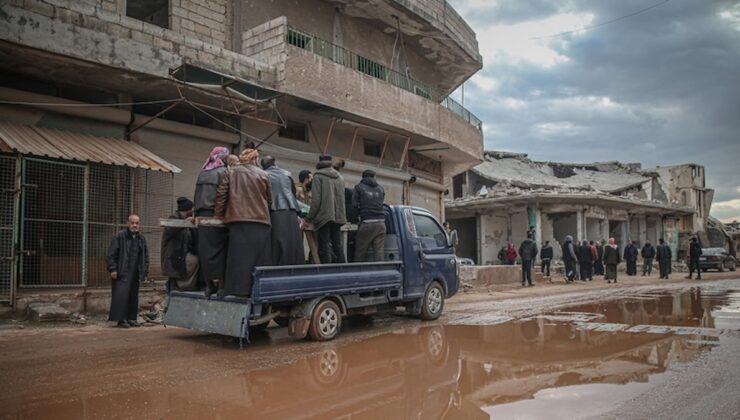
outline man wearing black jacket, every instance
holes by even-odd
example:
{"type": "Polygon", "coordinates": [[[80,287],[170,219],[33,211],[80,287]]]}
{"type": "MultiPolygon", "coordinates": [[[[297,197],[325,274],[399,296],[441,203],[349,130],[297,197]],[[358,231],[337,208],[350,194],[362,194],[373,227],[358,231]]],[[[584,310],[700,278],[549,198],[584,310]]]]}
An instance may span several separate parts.
{"type": "Polygon", "coordinates": [[[383,207],[385,194],[383,187],[377,183],[375,171],[365,170],[362,174],[362,180],[355,186],[352,197],[352,205],[357,211],[360,221],[357,231],[355,245],[354,262],[363,262],[367,260],[368,251],[372,246],[375,262],[384,261],[384,242],[386,233],[385,222],[385,215],[383,207]]]}
{"type": "Polygon", "coordinates": [[[692,237],[689,246],[689,252],[688,256],[689,264],[689,273],[688,279],[692,279],[693,273],[695,270],[697,273],[697,280],[701,280],[701,270],[699,266],[699,258],[702,254],[701,246],[696,237],[692,237]]]}
{"type": "Polygon", "coordinates": [[[524,286],[527,281],[528,286],[532,286],[532,263],[535,259],[538,253],[537,247],[536,243],[532,239],[532,235],[528,233],[528,237],[521,243],[519,250],[519,254],[521,258],[522,268],[522,285],[524,286]]]}
{"type": "Polygon", "coordinates": [[[668,279],[670,272],[670,266],[672,258],[672,254],[670,246],[665,243],[663,238],[659,238],[659,244],[657,248],[657,257],[659,265],[661,279],[668,279]]]}
{"type": "Polygon", "coordinates": [[[120,231],[113,237],[106,253],[107,269],[112,280],[112,293],[109,320],[117,323],[118,327],[127,328],[141,325],[137,323],[138,309],[138,300],[139,284],[147,279],[149,267],[149,256],[146,241],[140,231],[140,219],[138,215],[132,214],[128,217],[127,228],[120,231]]]}
{"type": "Polygon", "coordinates": [[[592,249],[587,240],[583,240],[577,251],[579,266],[580,264],[580,276],[582,281],[592,281],[592,273],[594,258],[592,249]]]}
{"type": "Polygon", "coordinates": [[[651,275],[653,259],[655,258],[656,252],[655,248],[651,244],[649,240],[647,240],[641,251],[641,255],[643,259],[643,271],[642,276],[651,275]]]}
{"type": "Polygon", "coordinates": [[[565,268],[565,274],[567,282],[572,282],[576,276],[576,272],[575,267],[577,260],[577,256],[576,254],[572,236],[571,235],[567,235],[562,246],[562,257],[565,268]]]}
{"type": "Polygon", "coordinates": [[[545,241],[545,243],[542,247],[540,252],[541,262],[541,271],[545,277],[550,277],[550,271],[551,261],[553,257],[553,248],[549,245],[549,241],[545,241]]]}
{"type": "Polygon", "coordinates": [[[626,274],[629,276],[636,276],[636,263],[638,255],[638,251],[632,240],[628,240],[628,245],[624,248],[624,252],[623,256],[627,266],[626,269],[626,274]]]}

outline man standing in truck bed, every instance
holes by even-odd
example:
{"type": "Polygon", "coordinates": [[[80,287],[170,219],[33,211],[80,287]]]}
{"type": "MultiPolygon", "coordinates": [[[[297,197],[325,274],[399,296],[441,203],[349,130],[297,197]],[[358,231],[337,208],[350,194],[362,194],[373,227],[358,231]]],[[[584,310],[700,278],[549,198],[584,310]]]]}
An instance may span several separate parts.
{"type": "Polygon", "coordinates": [[[352,205],[357,211],[360,220],[355,241],[355,247],[354,262],[366,262],[369,248],[373,247],[374,261],[379,262],[384,260],[384,244],[386,232],[385,223],[385,213],[383,207],[385,195],[384,188],[377,183],[375,171],[367,169],[362,174],[362,180],[354,188],[352,198],[352,205]]]}

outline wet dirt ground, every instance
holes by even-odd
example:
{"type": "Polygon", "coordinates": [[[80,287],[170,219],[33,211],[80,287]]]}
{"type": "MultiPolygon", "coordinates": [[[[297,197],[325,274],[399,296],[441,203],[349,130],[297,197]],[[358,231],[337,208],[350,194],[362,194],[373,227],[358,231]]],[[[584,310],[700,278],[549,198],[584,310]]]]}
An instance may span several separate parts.
{"type": "Polygon", "coordinates": [[[599,281],[572,285],[553,284],[457,296],[449,301],[442,320],[425,324],[413,318],[395,316],[349,319],[338,339],[327,343],[297,341],[287,336],[285,329],[270,328],[243,350],[231,339],[174,328],[155,327],[122,330],[96,324],[83,327],[0,329],[0,369],[5,387],[0,396],[0,417],[21,419],[184,418],[487,418],[732,418],[740,414],[740,330],[740,279],[663,283],[654,279],[632,278],[616,286],[599,281]]]}

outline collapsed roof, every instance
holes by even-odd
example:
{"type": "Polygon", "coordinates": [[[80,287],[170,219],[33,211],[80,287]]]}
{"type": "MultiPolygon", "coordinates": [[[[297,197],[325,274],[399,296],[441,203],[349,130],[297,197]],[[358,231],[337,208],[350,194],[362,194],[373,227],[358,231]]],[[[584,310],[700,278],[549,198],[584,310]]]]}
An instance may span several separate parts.
{"type": "Polygon", "coordinates": [[[473,168],[472,171],[480,176],[496,183],[502,183],[524,189],[576,190],[612,193],[618,193],[641,185],[651,180],[650,176],[641,172],[639,164],[625,164],[618,162],[588,163],[590,164],[574,163],[544,162],[530,160],[526,154],[518,154],[487,151],[484,155],[484,162],[473,168]]]}

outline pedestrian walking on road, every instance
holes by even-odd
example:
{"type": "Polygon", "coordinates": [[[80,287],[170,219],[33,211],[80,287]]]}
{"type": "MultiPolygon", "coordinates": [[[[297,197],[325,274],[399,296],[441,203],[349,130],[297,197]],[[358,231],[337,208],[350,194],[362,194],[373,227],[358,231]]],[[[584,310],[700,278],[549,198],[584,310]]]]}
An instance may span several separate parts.
{"type": "Polygon", "coordinates": [[[140,219],[138,215],[132,213],[127,219],[127,228],[120,231],[113,237],[106,253],[107,269],[112,280],[112,293],[109,317],[109,321],[117,322],[117,326],[122,328],[137,327],[141,325],[137,322],[138,312],[138,293],[140,283],[147,279],[149,267],[149,257],[147,243],[140,231],[140,219]]]}
{"type": "Polygon", "coordinates": [[[573,282],[577,275],[576,272],[576,267],[577,257],[575,249],[573,243],[573,239],[571,235],[567,235],[562,246],[562,257],[565,268],[565,274],[567,282],[573,282]]]}
{"type": "Polygon", "coordinates": [[[550,277],[550,273],[551,261],[553,257],[553,248],[549,245],[549,241],[545,241],[545,243],[542,247],[540,252],[541,264],[541,271],[545,277],[550,277]]]}
{"type": "Polygon", "coordinates": [[[629,276],[636,276],[637,272],[636,264],[638,255],[638,249],[634,244],[632,240],[628,240],[628,245],[624,249],[624,253],[623,257],[626,262],[627,266],[626,273],[629,276]]]}
{"type": "Polygon", "coordinates": [[[522,243],[519,248],[519,254],[521,258],[522,270],[522,286],[524,286],[526,281],[527,285],[532,287],[532,272],[533,262],[538,254],[537,245],[532,239],[532,235],[528,233],[528,237],[522,243]]]}
{"type": "Polygon", "coordinates": [[[604,239],[596,244],[596,259],[594,263],[594,273],[597,275],[604,275],[604,262],[603,262],[605,242],[604,239]]]}
{"type": "Polygon", "coordinates": [[[665,242],[663,238],[659,238],[659,244],[657,248],[657,257],[659,265],[661,279],[669,279],[671,261],[672,259],[672,252],[670,247],[665,242]]]}
{"type": "Polygon", "coordinates": [[[607,245],[604,249],[605,278],[610,284],[613,281],[615,284],[617,281],[617,265],[621,262],[620,255],[616,242],[614,238],[610,238],[607,245]]]}
{"type": "Polygon", "coordinates": [[[702,249],[700,243],[696,237],[692,237],[689,246],[689,252],[688,256],[689,264],[689,275],[686,279],[692,279],[693,273],[695,270],[697,274],[697,280],[701,280],[701,270],[699,266],[699,259],[702,254],[702,249]]]}
{"type": "Polygon", "coordinates": [[[375,171],[367,169],[362,174],[362,180],[354,188],[352,196],[352,205],[355,209],[360,220],[355,239],[354,262],[364,262],[368,260],[366,255],[371,247],[373,251],[373,261],[379,262],[384,260],[384,248],[386,232],[384,204],[385,194],[383,187],[378,184],[375,171]]]}
{"type": "Polygon", "coordinates": [[[643,270],[642,275],[647,276],[651,275],[652,269],[653,260],[656,254],[656,250],[651,244],[649,240],[647,240],[641,251],[641,255],[643,259],[643,270]]]}
{"type": "Polygon", "coordinates": [[[580,275],[581,281],[592,281],[592,273],[594,257],[592,248],[585,239],[578,248],[577,252],[580,271],[580,275]]]}

